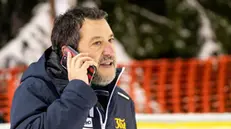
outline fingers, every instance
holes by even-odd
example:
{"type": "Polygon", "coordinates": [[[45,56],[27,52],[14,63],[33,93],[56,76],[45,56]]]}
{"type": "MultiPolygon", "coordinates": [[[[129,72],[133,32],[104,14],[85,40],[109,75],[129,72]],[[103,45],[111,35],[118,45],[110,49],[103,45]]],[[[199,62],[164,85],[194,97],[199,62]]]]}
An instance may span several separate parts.
{"type": "Polygon", "coordinates": [[[79,68],[82,64],[83,63],[81,62],[78,63],[82,63],[80,64],[76,64],[79,58],[86,57],[88,56],[88,53],[81,53],[77,55],[72,58],[71,65],[72,67],[79,68]],[[77,65],[79,66],[74,66],[77,65]]]}
{"type": "Polygon", "coordinates": [[[89,57],[87,53],[81,53],[72,58],[71,55],[71,53],[68,53],[67,58],[67,62],[68,78],[69,80],[78,79],[82,80],[88,84],[89,82],[87,73],[87,69],[92,65],[95,65],[97,67],[98,64],[90,57],[89,57]]]}
{"type": "Polygon", "coordinates": [[[68,71],[70,67],[76,68],[80,68],[82,66],[83,62],[87,61],[88,60],[92,60],[92,58],[88,57],[88,53],[81,53],[77,55],[72,58],[71,53],[68,52],[67,61],[67,69],[68,71]]]}
{"type": "Polygon", "coordinates": [[[87,69],[91,66],[93,65],[97,67],[97,63],[93,61],[85,61],[81,68],[82,69],[86,70],[87,69]]]}
{"type": "Polygon", "coordinates": [[[82,66],[84,62],[88,61],[92,61],[94,60],[90,57],[80,57],[82,58],[78,58],[78,60],[74,62],[77,62],[74,64],[76,68],[81,68],[81,66],[82,66]]]}

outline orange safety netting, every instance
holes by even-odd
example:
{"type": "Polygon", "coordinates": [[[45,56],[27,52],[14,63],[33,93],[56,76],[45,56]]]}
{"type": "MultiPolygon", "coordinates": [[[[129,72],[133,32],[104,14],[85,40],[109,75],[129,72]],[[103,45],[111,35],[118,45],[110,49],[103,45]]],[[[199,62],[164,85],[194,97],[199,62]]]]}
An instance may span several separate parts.
{"type": "Polygon", "coordinates": [[[231,56],[221,56],[223,57],[211,58],[204,61],[197,59],[162,59],[156,60],[136,61],[128,65],[121,65],[127,68],[120,81],[120,87],[127,89],[128,92],[132,97],[135,102],[136,106],[136,111],[143,113],[202,113],[215,112],[219,113],[226,112],[231,112],[231,56]]]}

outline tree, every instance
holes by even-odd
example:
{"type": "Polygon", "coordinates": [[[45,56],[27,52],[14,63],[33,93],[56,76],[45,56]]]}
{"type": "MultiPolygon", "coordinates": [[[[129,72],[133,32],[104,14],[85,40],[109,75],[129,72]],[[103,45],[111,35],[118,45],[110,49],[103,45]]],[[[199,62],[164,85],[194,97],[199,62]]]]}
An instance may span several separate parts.
{"type": "Polygon", "coordinates": [[[47,0],[3,0],[1,1],[0,2],[0,18],[1,16],[0,25],[0,48],[4,46],[7,42],[16,36],[20,28],[26,24],[30,19],[32,16],[32,10],[39,2],[43,2],[47,0]]]}
{"type": "MultiPolygon", "coordinates": [[[[230,16],[228,13],[231,9],[228,5],[231,1],[227,0],[212,0],[214,1],[206,0],[164,0],[164,7],[162,4],[164,15],[159,15],[154,11],[143,4],[143,7],[135,0],[131,1],[117,0],[119,1],[106,0],[102,0],[102,8],[109,12],[109,21],[116,36],[122,43],[129,55],[136,59],[159,58],[172,58],[181,57],[185,58],[194,57],[198,55],[199,51],[203,45],[206,35],[201,35],[200,32],[201,28],[206,25],[203,21],[207,18],[211,26],[210,30],[214,32],[214,35],[210,37],[216,43],[221,45],[222,49],[225,54],[230,54],[231,49],[230,36],[230,27],[231,23],[230,20],[230,16]],[[196,2],[200,8],[194,6],[192,2],[196,2]]],[[[159,2],[153,1],[153,5],[159,2]]],[[[147,2],[146,0],[141,2],[147,2]]],[[[150,3],[145,5],[150,5],[150,3]]]]}
{"type": "MultiPolygon", "coordinates": [[[[94,0],[99,7],[107,11],[109,14],[108,20],[112,27],[117,39],[119,39],[122,43],[129,55],[136,59],[159,58],[173,58],[180,57],[185,58],[196,57],[208,39],[221,46],[222,51],[217,51],[218,53],[231,54],[231,15],[229,15],[231,4],[231,0],[151,0],[94,0]],[[211,33],[210,36],[201,33],[202,29],[207,27],[211,33]]],[[[15,37],[20,27],[21,27],[30,20],[32,14],[32,10],[35,5],[46,0],[20,0],[16,1],[12,0],[8,0],[4,3],[2,0],[0,3],[0,16],[5,18],[0,21],[0,27],[1,31],[0,38],[0,48],[11,39],[15,37]]],[[[78,0],[78,4],[82,3],[86,0],[78,0]]]]}

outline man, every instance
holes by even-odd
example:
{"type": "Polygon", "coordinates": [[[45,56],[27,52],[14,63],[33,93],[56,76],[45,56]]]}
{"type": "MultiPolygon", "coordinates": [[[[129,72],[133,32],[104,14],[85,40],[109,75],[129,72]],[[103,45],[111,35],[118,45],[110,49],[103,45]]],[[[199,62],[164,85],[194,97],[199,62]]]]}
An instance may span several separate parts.
{"type": "Polygon", "coordinates": [[[107,15],[104,11],[94,8],[75,8],[58,17],[55,21],[51,37],[52,47],[48,48],[40,59],[36,62],[30,65],[23,75],[21,80],[21,84],[16,90],[11,110],[11,129],[136,129],[136,125],[134,105],[133,101],[131,99],[123,90],[116,86],[116,84],[123,70],[123,69],[116,69],[116,62],[113,32],[105,19],[107,15]],[[65,46],[69,46],[79,52],[77,56],[72,57],[68,52],[67,65],[66,69],[59,63],[63,55],[65,46]],[[87,68],[92,65],[97,66],[97,71],[93,79],[91,85],[88,80],[87,72],[87,68]]]}

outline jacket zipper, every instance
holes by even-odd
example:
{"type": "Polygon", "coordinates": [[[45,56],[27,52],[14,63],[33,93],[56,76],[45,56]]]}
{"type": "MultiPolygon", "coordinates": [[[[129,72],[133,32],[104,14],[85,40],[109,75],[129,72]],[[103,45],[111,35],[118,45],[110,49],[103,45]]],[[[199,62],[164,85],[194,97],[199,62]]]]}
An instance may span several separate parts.
{"type": "MultiPolygon", "coordinates": [[[[105,125],[103,121],[101,112],[99,110],[97,106],[96,108],[99,114],[100,119],[101,129],[105,129],[105,125]]],[[[106,123],[106,122],[105,121],[105,123],[106,123]]]]}
{"type": "Polygon", "coordinates": [[[120,77],[122,74],[125,68],[123,66],[122,70],[119,75],[117,79],[117,81],[114,86],[112,92],[110,96],[109,101],[107,105],[105,117],[105,121],[103,123],[102,115],[98,108],[97,106],[96,108],[99,114],[100,118],[101,129],[106,129],[106,125],[108,117],[108,110],[113,94],[115,89],[120,77]]]}

